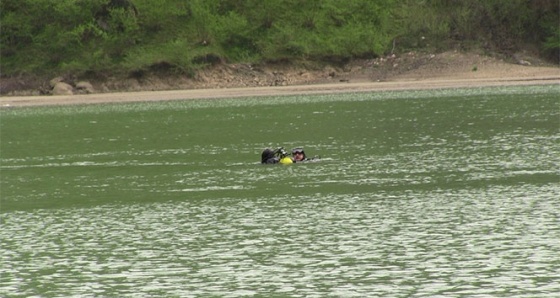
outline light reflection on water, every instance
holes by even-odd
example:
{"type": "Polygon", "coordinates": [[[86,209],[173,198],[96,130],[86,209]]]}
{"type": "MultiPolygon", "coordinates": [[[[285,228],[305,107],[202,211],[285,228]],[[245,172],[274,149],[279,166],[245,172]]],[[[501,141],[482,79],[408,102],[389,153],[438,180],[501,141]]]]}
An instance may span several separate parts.
{"type": "Polygon", "coordinates": [[[560,269],[560,229],[558,224],[559,188],[552,185],[530,186],[500,186],[478,189],[391,192],[378,194],[289,196],[248,199],[223,198],[153,204],[109,205],[97,207],[8,213],[4,215],[2,226],[2,292],[31,296],[40,288],[43,296],[120,295],[148,294],[158,295],[235,297],[265,293],[285,294],[291,297],[323,297],[327,295],[348,297],[379,296],[525,296],[554,297],[560,290],[558,281],[560,269]]]}
{"type": "MultiPolygon", "coordinates": [[[[140,147],[149,134],[137,136],[126,131],[111,130],[115,139],[127,140],[119,146],[78,151],[71,147],[59,154],[5,157],[1,159],[3,201],[14,208],[2,213],[0,235],[1,251],[0,296],[59,296],[300,297],[557,297],[560,292],[560,141],[557,101],[537,97],[528,101],[524,98],[426,99],[397,102],[393,100],[313,103],[312,109],[273,114],[245,106],[234,115],[252,115],[256,122],[247,124],[245,119],[219,127],[234,134],[259,122],[282,121],[281,114],[296,132],[299,124],[307,129],[287,138],[296,144],[305,144],[307,153],[324,155],[321,162],[288,166],[260,166],[257,154],[265,145],[260,137],[248,142],[235,139],[215,140],[216,127],[197,128],[202,137],[216,143],[200,145],[185,137],[182,144],[174,140],[158,148],[155,143],[140,147]],[[319,129],[306,123],[319,123],[319,129]]],[[[180,134],[194,121],[175,110],[180,134]]],[[[205,112],[189,114],[192,119],[207,117],[205,112]]],[[[267,126],[257,126],[268,136],[267,126]]],[[[23,140],[13,137],[14,144],[23,140]]]]}

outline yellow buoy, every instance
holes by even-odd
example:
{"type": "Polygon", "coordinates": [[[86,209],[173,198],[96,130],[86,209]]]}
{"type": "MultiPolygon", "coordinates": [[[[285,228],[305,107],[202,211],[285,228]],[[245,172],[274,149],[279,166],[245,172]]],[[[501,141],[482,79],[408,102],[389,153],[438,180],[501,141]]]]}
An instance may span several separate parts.
{"type": "Polygon", "coordinates": [[[286,164],[291,164],[293,163],[292,159],[288,157],[283,157],[285,158],[280,159],[279,163],[281,164],[288,165],[286,164]]]}

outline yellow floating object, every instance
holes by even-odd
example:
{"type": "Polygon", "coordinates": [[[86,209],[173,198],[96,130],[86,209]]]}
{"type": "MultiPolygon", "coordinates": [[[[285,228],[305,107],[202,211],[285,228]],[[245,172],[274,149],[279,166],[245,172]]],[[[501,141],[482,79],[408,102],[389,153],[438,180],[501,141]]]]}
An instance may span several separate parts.
{"type": "Polygon", "coordinates": [[[291,164],[293,163],[292,159],[288,157],[283,157],[285,158],[280,159],[279,163],[281,164],[288,165],[286,164],[291,164]]]}

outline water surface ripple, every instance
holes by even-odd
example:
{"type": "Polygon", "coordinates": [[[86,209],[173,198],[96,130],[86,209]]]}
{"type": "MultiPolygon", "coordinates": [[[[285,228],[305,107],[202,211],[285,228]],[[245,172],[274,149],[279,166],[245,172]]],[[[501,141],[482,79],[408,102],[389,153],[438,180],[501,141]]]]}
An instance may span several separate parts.
{"type": "Polygon", "coordinates": [[[123,295],[207,296],[236,297],[272,293],[295,297],[431,296],[556,297],[560,290],[560,252],[559,203],[551,194],[558,194],[558,186],[527,186],[522,191],[506,186],[450,191],[413,191],[385,194],[286,196],[242,200],[226,198],[152,204],[110,205],[91,208],[54,210],[50,209],[4,214],[2,227],[2,290],[4,294],[17,293],[21,296],[34,296],[40,291],[42,296],[123,295]]]}
{"type": "Polygon", "coordinates": [[[96,111],[89,107],[16,110],[2,115],[0,244],[0,296],[5,297],[474,297],[560,297],[560,89],[548,86],[505,89],[432,91],[428,93],[384,93],[230,101],[196,102],[194,107],[185,102],[101,106],[96,111]],[[320,162],[284,166],[261,166],[258,161],[261,148],[280,144],[292,147],[304,145],[310,155],[321,154],[320,162]]]}

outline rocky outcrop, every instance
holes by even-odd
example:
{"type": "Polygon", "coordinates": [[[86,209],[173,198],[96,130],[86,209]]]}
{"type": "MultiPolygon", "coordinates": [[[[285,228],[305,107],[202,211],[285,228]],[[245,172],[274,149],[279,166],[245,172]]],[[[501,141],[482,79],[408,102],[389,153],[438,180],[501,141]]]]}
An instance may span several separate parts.
{"type": "Polygon", "coordinates": [[[74,95],[73,88],[71,85],[64,82],[58,82],[56,83],[55,83],[53,88],[52,90],[52,94],[55,95],[74,95]]]}
{"type": "Polygon", "coordinates": [[[145,71],[134,74],[106,75],[90,76],[88,81],[84,78],[57,77],[49,81],[38,77],[10,77],[0,76],[0,94],[13,96],[34,95],[63,95],[117,92],[189,89],[203,89],[247,87],[286,86],[314,84],[372,82],[407,79],[418,80],[430,77],[445,78],[451,76],[476,77],[481,78],[506,68],[508,73],[513,72],[513,66],[519,67],[515,71],[526,73],[537,67],[543,66],[558,69],[558,65],[550,65],[527,54],[522,53],[513,57],[512,61],[500,56],[495,57],[473,53],[452,51],[440,53],[420,53],[414,52],[395,54],[368,59],[359,59],[337,64],[314,63],[310,62],[292,63],[272,63],[254,64],[242,63],[234,64],[218,63],[199,70],[192,74],[160,71],[145,71]]]}
{"type": "Polygon", "coordinates": [[[66,82],[63,77],[57,77],[50,80],[49,84],[51,88],[49,93],[53,95],[63,95],[86,94],[91,94],[96,92],[92,84],[86,81],[81,81],[74,84],[71,82],[66,82]]]}
{"type": "Polygon", "coordinates": [[[78,92],[84,94],[90,94],[95,93],[95,89],[94,89],[92,84],[86,81],[81,81],[75,84],[77,85],[75,86],[78,92]]]}

